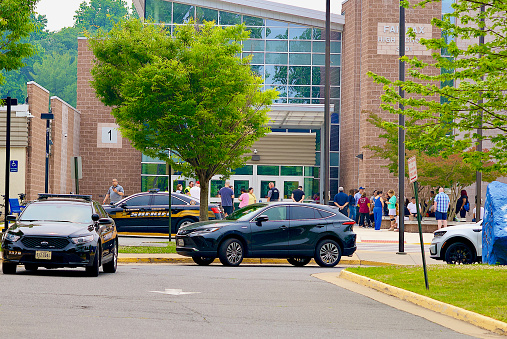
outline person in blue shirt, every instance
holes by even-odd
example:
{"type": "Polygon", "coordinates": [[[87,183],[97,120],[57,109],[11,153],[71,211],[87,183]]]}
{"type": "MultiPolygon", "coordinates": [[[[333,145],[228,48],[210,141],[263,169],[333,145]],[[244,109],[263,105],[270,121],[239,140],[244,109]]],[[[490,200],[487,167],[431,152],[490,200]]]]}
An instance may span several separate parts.
{"type": "Polygon", "coordinates": [[[344,189],[343,187],[339,187],[339,193],[336,194],[334,198],[334,203],[339,209],[340,213],[345,214],[343,215],[348,216],[348,211],[349,197],[348,195],[344,193],[344,189]]]}

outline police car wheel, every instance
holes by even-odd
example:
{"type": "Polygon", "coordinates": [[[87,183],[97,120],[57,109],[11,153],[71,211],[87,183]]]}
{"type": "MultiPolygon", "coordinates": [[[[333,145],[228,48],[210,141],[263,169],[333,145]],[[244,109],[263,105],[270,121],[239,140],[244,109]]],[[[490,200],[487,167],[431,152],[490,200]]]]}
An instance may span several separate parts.
{"type": "Polygon", "coordinates": [[[195,219],[188,218],[184,218],[180,220],[177,225],[177,229],[179,229],[181,227],[187,226],[197,221],[193,220],[195,219]]]}
{"type": "Polygon", "coordinates": [[[15,264],[3,262],[2,265],[2,270],[3,274],[15,274],[16,272],[17,265],[15,264]]]}
{"type": "Polygon", "coordinates": [[[215,258],[204,257],[196,256],[191,258],[193,259],[193,260],[197,265],[204,266],[210,265],[215,259],[215,258]]]}

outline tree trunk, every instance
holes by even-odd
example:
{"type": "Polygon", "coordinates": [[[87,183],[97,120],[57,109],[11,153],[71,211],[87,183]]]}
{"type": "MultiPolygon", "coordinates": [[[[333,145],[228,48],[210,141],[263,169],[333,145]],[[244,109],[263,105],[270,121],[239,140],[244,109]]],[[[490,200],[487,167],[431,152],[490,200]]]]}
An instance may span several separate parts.
{"type": "Polygon", "coordinates": [[[209,220],[208,215],[208,209],[209,183],[209,179],[207,178],[199,178],[201,191],[200,189],[200,221],[205,221],[209,220]]]}

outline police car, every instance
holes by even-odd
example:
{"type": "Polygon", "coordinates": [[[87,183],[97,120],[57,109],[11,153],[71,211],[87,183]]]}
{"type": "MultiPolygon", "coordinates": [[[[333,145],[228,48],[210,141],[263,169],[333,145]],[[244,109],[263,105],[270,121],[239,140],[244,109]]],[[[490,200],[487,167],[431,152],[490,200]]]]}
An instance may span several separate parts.
{"type": "MultiPolygon", "coordinates": [[[[150,190],[149,192],[145,192],[134,194],[123,199],[116,203],[109,205],[103,205],[104,209],[115,220],[118,232],[164,233],[168,233],[168,213],[169,193],[156,190],[150,190]]],[[[175,193],[171,193],[171,232],[176,233],[179,228],[190,224],[199,221],[199,200],[186,195],[175,193]]],[[[219,205],[213,204],[208,205],[208,216],[210,220],[219,220],[223,218],[219,205]]]]}

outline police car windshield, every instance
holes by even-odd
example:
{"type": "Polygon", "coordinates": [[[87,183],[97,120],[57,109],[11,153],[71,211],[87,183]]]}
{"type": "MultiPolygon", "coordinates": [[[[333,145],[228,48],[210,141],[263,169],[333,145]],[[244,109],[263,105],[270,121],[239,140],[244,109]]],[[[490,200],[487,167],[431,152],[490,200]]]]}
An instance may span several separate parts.
{"type": "Polygon", "coordinates": [[[63,202],[51,202],[46,203],[32,203],[25,208],[18,221],[43,221],[66,222],[91,223],[92,209],[90,205],[86,204],[75,204],[63,202]]]}
{"type": "Polygon", "coordinates": [[[253,218],[256,213],[261,209],[268,205],[266,204],[252,204],[240,209],[233,212],[233,213],[226,217],[227,220],[232,220],[247,221],[253,218]]]}

